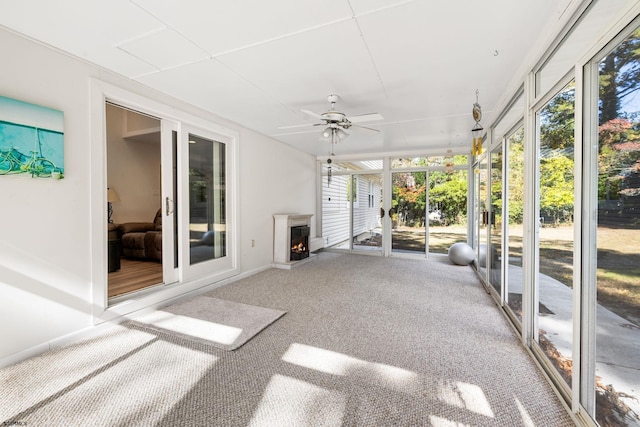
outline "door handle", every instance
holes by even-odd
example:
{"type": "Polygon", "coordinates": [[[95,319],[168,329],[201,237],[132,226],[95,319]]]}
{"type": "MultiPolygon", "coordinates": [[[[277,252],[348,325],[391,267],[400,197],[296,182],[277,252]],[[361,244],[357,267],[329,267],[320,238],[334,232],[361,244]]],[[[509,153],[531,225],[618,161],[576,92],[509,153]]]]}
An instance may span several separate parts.
{"type": "MultiPolygon", "coordinates": [[[[384,208],[380,208],[380,217],[383,218],[385,217],[385,212],[384,208]]],[[[391,217],[393,213],[393,208],[390,208],[388,211],[388,216],[391,217]]]]}
{"type": "Polygon", "coordinates": [[[165,210],[166,216],[169,216],[173,211],[171,208],[172,200],[168,197],[166,197],[165,202],[165,210]]]}

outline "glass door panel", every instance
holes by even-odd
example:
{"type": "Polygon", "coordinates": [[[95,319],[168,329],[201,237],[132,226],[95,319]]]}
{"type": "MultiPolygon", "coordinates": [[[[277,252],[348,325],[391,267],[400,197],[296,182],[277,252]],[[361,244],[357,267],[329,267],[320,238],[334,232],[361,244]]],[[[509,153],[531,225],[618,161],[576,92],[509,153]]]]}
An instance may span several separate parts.
{"type": "Polygon", "coordinates": [[[477,180],[478,184],[478,189],[477,193],[478,197],[477,210],[478,254],[477,258],[478,262],[478,270],[482,278],[486,281],[486,277],[488,259],[487,242],[488,210],[488,163],[486,155],[479,163],[477,180]]]}
{"type": "Polygon", "coordinates": [[[322,232],[326,248],[383,253],[383,230],[381,213],[383,198],[382,187],[383,177],[382,173],[341,174],[329,173],[329,166],[324,166],[322,181],[322,232]]]}
{"type": "Polygon", "coordinates": [[[572,367],[573,321],[572,296],[573,278],[574,228],[573,220],[574,206],[574,106],[575,92],[573,81],[562,90],[537,113],[539,146],[538,187],[539,209],[538,232],[539,236],[538,253],[539,266],[538,275],[537,341],[540,346],[567,386],[571,387],[572,367]]]}
{"type": "Polygon", "coordinates": [[[597,287],[596,320],[595,391],[596,400],[595,409],[596,420],[602,425],[610,425],[612,419],[624,420],[629,425],[640,426],[640,402],[640,140],[639,136],[640,122],[639,110],[640,76],[637,72],[640,67],[640,59],[636,51],[640,45],[640,28],[638,28],[597,64],[599,72],[599,131],[597,157],[597,255],[595,277],[597,287]]]}
{"type": "Polygon", "coordinates": [[[351,209],[349,205],[350,201],[350,197],[349,193],[352,183],[352,179],[351,175],[343,175],[331,174],[330,166],[324,166],[325,170],[322,177],[322,232],[324,243],[326,248],[340,249],[351,249],[350,226],[351,209]]]}
{"type": "Polygon", "coordinates": [[[392,251],[398,253],[404,253],[425,254],[426,248],[426,176],[426,172],[392,172],[392,230],[391,234],[392,246],[392,251]]]}
{"type": "Polygon", "coordinates": [[[182,124],[180,144],[183,178],[180,187],[182,193],[181,204],[183,214],[180,221],[181,233],[181,246],[180,257],[182,264],[183,280],[208,276],[227,277],[235,272],[237,265],[234,243],[236,234],[233,213],[235,209],[233,182],[229,180],[234,162],[233,138],[228,136],[182,124]]]}
{"type": "Polygon", "coordinates": [[[225,144],[190,133],[188,137],[189,145],[189,265],[225,257],[227,253],[227,249],[225,189],[225,144]]]}
{"type": "Polygon", "coordinates": [[[467,242],[467,170],[454,170],[450,172],[430,171],[428,175],[428,254],[447,254],[451,245],[457,242],[467,242]]]}
{"type": "Polygon", "coordinates": [[[506,275],[507,279],[506,284],[505,296],[508,306],[518,319],[522,322],[522,289],[524,280],[522,268],[523,234],[524,179],[524,128],[521,127],[507,139],[508,161],[507,183],[508,193],[507,208],[509,217],[502,220],[507,221],[508,251],[508,261],[506,275]]]}
{"type": "Polygon", "coordinates": [[[383,178],[383,174],[360,174],[351,176],[351,189],[348,193],[351,199],[350,205],[352,209],[352,250],[381,253],[383,249],[383,229],[381,213],[383,198],[382,186],[383,178]]]}
{"type": "Polygon", "coordinates": [[[502,209],[503,192],[502,177],[503,163],[502,146],[500,145],[492,150],[490,154],[491,168],[490,172],[491,198],[491,205],[489,206],[488,221],[490,249],[490,255],[488,260],[489,274],[489,282],[500,296],[502,301],[502,209]]]}

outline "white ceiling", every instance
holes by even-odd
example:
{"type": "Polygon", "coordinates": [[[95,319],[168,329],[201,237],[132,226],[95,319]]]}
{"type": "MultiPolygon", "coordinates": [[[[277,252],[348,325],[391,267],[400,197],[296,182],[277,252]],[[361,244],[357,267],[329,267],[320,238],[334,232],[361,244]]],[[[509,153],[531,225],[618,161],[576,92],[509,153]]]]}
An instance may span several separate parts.
{"type": "Polygon", "coordinates": [[[522,78],[530,50],[539,48],[572,0],[515,1],[511,0],[302,0],[56,0],[0,0],[0,25],[104,67],[307,152],[317,155],[328,155],[331,144],[320,139],[322,127],[286,127],[314,122],[300,109],[322,113],[328,109],[327,95],[335,93],[342,97],[335,107],[349,116],[379,112],[385,119],[360,124],[381,130],[376,135],[349,130],[350,136],[335,148],[336,155],[469,148],[473,121],[470,113],[478,91],[486,123],[512,87],[522,78]]]}

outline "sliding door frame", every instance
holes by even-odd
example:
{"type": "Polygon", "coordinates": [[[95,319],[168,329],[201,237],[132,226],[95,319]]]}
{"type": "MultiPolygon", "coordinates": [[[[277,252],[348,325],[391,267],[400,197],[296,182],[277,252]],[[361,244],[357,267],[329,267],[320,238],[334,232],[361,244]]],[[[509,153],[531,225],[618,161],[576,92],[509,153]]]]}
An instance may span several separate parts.
{"type": "MultiPolygon", "coordinates": [[[[238,170],[238,150],[239,132],[170,106],[95,78],[90,80],[90,99],[91,121],[89,132],[91,179],[88,184],[90,196],[90,217],[87,224],[90,228],[92,261],[90,266],[92,286],[91,307],[93,324],[96,325],[126,316],[139,310],[160,305],[202,287],[223,281],[238,274],[237,248],[238,200],[237,196],[238,170]],[[228,231],[227,264],[223,267],[185,274],[183,248],[178,249],[178,265],[176,269],[173,250],[167,257],[172,258],[167,272],[168,282],[176,282],[110,304],[107,295],[108,288],[107,213],[106,125],[105,108],[107,101],[160,118],[162,125],[162,138],[173,138],[173,132],[179,135],[184,127],[203,130],[224,139],[227,151],[226,186],[228,231]]],[[[188,170],[182,166],[187,148],[178,139],[177,158],[177,181],[173,178],[172,166],[163,164],[162,184],[163,214],[166,214],[168,197],[170,212],[172,201],[185,213],[184,206],[189,201],[180,183],[188,178],[188,170]],[[177,202],[173,192],[167,190],[175,185],[178,181],[177,202]]],[[[186,238],[181,226],[186,219],[183,213],[179,218],[177,237],[180,243],[186,238]]],[[[162,146],[171,149],[172,140],[162,146]]],[[[168,151],[162,153],[163,158],[170,158],[168,151]]],[[[170,250],[163,243],[163,252],[170,250]]]]}

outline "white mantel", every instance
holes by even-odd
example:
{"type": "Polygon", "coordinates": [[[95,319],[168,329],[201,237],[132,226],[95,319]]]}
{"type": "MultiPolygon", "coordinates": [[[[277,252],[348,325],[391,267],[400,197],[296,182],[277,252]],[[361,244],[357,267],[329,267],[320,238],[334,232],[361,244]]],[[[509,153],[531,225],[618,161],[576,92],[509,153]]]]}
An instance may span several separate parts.
{"type": "Polygon", "coordinates": [[[273,266],[279,268],[290,269],[295,265],[300,265],[309,261],[312,257],[297,261],[290,261],[291,243],[291,227],[300,226],[311,226],[311,219],[314,214],[298,214],[292,213],[288,214],[274,214],[274,255],[273,266]]]}

